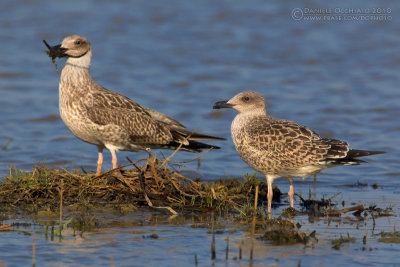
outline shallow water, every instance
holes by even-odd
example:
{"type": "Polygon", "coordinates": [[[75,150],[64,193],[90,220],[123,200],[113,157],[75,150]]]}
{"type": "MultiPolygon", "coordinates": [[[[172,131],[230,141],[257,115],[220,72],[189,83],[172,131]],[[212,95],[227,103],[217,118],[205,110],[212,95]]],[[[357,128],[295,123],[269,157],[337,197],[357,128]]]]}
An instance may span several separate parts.
{"type": "MultiPolygon", "coordinates": [[[[236,177],[253,172],[237,155],[230,138],[230,124],[235,114],[234,110],[212,111],[213,102],[228,99],[242,90],[257,90],[265,96],[272,116],[293,120],[308,126],[322,135],[349,141],[354,148],[388,151],[385,155],[371,157],[368,164],[352,167],[340,167],[326,170],[317,177],[316,197],[331,196],[339,191],[343,192],[339,199],[367,205],[375,204],[383,208],[393,204],[398,215],[400,146],[399,91],[400,2],[386,1],[379,7],[376,1],[352,1],[351,8],[390,8],[391,19],[384,21],[321,21],[294,20],[291,15],[293,9],[299,7],[345,8],[344,3],[304,2],[292,5],[287,2],[244,1],[203,1],[199,3],[178,0],[164,1],[13,1],[0,2],[0,107],[0,175],[5,176],[10,166],[29,170],[38,162],[51,166],[95,170],[96,148],[77,140],[58,117],[58,77],[41,40],[45,39],[51,44],[58,44],[65,35],[75,33],[87,36],[93,45],[92,75],[101,85],[126,95],[145,106],[151,107],[174,117],[192,129],[209,134],[229,138],[228,142],[215,142],[224,149],[209,153],[201,159],[200,169],[195,162],[182,169],[189,175],[210,179],[228,176],[236,177]],[[366,187],[353,187],[358,181],[370,185],[366,187]],[[377,191],[370,188],[373,183],[379,184],[377,191]]],[[[159,263],[172,266],[178,261],[194,264],[194,253],[198,253],[199,266],[227,264],[221,259],[211,262],[208,257],[210,236],[205,231],[195,231],[186,225],[172,224],[139,229],[143,232],[165,231],[166,237],[143,245],[129,227],[121,229],[111,227],[90,233],[81,245],[71,246],[45,241],[42,233],[36,234],[36,227],[27,229],[37,237],[37,256],[42,265],[78,265],[96,259],[96,265],[109,265],[111,255],[117,265],[152,265],[159,263]],[[180,242],[184,237],[191,240],[191,245],[176,252],[169,242],[180,242]],[[79,260],[71,255],[81,249],[79,260]],[[104,241],[106,236],[115,239],[116,243],[104,241]],[[84,251],[97,251],[96,257],[84,251]],[[142,253],[138,247],[148,250],[149,254],[142,253]],[[163,256],[175,255],[166,261],[163,256]],[[114,252],[104,252],[116,246],[114,252]],[[154,258],[151,252],[161,256],[154,258]]],[[[296,246],[277,249],[258,241],[260,253],[253,266],[268,264],[289,265],[312,263],[326,266],[333,259],[348,264],[378,264],[375,259],[394,261],[397,245],[373,243],[373,252],[359,252],[362,244],[359,239],[346,250],[337,252],[324,245],[321,238],[315,251],[296,246]],[[298,254],[287,256],[294,251],[298,254]]],[[[8,266],[26,264],[30,258],[30,237],[13,233],[2,233],[1,247],[14,244],[18,251],[0,249],[0,260],[8,266]]],[[[300,216],[295,220],[306,221],[308,227],[329,236],[349,233],[363,236],[352,228],[327,226],[326,222],[310,223],[300,216]]],[[[295,181],[295,191],[305,194],[314,187],[310,180],[295,181]]],[[[381,229],[392,228],[398,218],[379,219],[381,229]]],[[[147,155],[119,152],[120,164],[128,163],[124,156],[137,159],[147,155]]],[[[198,155],[182,152],[173,158],[178,161],[190,159],[198,155]]],[[[217,237],[217,248],[224,252],[226,234],[217,237]]],[[[284,193],[288,189],[287,181],[279,179],[276,183],[284,193]]],[[[250,265],[249,261],[230,261],[229,265],[250,265]]],[[[111,168],[110,157],[106,151],[104,168],[111,168]]],[[[286,201],[272,211],[277,214],[288,205],[286,201]]],[[[247,240],[246,233],[239,231],[238,240],[247,240]]],[[[58,68],[62,68],[64,61],[58,59],[58,68]]],[[[166,157],[172,152],[164,151],[166,157]]]]}
{"type": "MultiPolygon", "coordinates": [[[[370,216],[361,221],[349,213],[340,217],[311,219],[305,215],[296,216],[295,221],[301,224],[301,230],[309,233],[315,230],[317,240],[310,243],[281,246],[274,245],[259,239],[260,234],[252,235],[250,225],[238,225],[227,219],[220,218],[215,215],[215,238],[216,258],[211,260],[211,253],[213,217],[209,214],[195,214],[181,215],[174,218],[152,211],[135,212],[126,214],[98,213],[92,211],[87,215],[96,217],[99,223],[97,227],[89,231],[81,232],[70,227],[63,231],[62,241],[55,237],[51,240],[50,230],[46,230],[45,225],[54,225],[58,229],[58,222],[44,217],[29,220],[24,217],[5,220],[4,224],[14,222],[28,222],[32,225],[13,227],[17,230],[25,230],[29,235],[22,232],[0,232],[3,238],[0,244],[0,262],[7,266],[26,266],[32,263],[33,238],[35,243],[35,266],[177,266],[177,264],[185,266],[292,266],[331,266],[333,262],[350,266],[357,266],[361,265],[372,266],[386,265],[395,266],[399,265],[398,254],[398,244],[382,243],[377,241],[382,231],[389,232],[393,231],[399,223],[399,216],[375,218],[375,222],[370,216]],[[355,238],[355,242],[345,243],[338,250],[333,249],[331,241],[348,235],[355,238]],[[367,231],[366,243],[362,243],[365,231],[367,231]]],[[[398,199],[398,194],[385,192],[381,189],[375,190],[368,186],[366,187],[354,187],[337,197],[338,204],[345,200],[346,207],[356,204],[389,206],[398,199]]],[[[288,206],[287,201],[283,201],[280,206],[273,208],[273,215],[277,215],[283,208],[288,206]]],[[[318,184],[318,190],[329,191],[327,187],[318,184]]],[[[399,208],[394,206],[394,213],[399,215],[399,208]]],[[[296,204],[295,209],[301,209],[296,204]]]]}

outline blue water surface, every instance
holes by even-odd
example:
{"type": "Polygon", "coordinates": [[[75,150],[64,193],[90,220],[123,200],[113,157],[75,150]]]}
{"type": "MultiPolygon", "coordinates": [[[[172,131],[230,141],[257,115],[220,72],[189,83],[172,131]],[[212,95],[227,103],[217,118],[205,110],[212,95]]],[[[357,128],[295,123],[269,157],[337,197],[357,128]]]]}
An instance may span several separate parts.
{"type": "MultiPolygon", "coordinates": [[[[236,114],[234,110],[215,111],[211,108],[214,102],[228,99],[243,90],[256,90],[264,95],[271,116],[292,120],[308,126],[322,135],[348,141],[353,148],[387,151],[387,154],[371,157],[368,164],[354,167],[340,167],[326,170],[318,176],[317,196],[334,194],[343,190],[343,199],[368,204],[393,205],[398,210],[399,189],[400,127],[400,72],[400,1],[377,2],[356,0],[351,2],[301,1],[297,2],[250,0],[191,1],[177,0],[164,1],[38,0],[4,0],[0,4],[0,176],[6,176],[10,167],[31,170],[36,163],[69,169],[82,168],[88,171],[95,171],[97,158],[96,148],[75,138],[61,121],[58,112],[58,76],[54,66],[45,53],[44,38],[51,44],[58,44],[68,34],[82,34],[91,41],[93,49],[91,74],[100,85],[125,95],[141,104],[169,115],[184,123],[188,128],[199,132],[228,138],[227,142],[214,142],[223,149],[210,152],[201,158],[199,168],[197,161],[178,168],[189,176],[213,179],[228,176],[237,177],[254,172],[237,155],[230,137],[230,123],[236,114]],[[379,190],[347,187],[358,182],[370,184],[377,183],[379,190]],[[334,14],[325,16],[318,9],[310,16],[306,8],[330,9],[334,14]],[[298,7],[302,13],[292,13],[298,7]],[[344,9],[355,11],[349,15],[344,9]],[[360,15],[355,9],[363,9],[360,15]],[[390,202],[384,197],[389,194],[390,202]]],[[[326,247],[321,253],[329,256],[319,257],[317,261],[310,260],[307,251],[297,256],[290,256],[286,263],[297,265],[299,260],[326,266],[341,254],[326,247]]],[[[42,260],[40,266],[72,266],[80,264],[63,259],[72,251],[59,251],[54,244],[55,257],[48,261],[42,260]]],[[[375,258],[393,261],[397,244],[373,251],[375,258]]],[[[27,265],[24,257],[20,261],[8,258],[1,244],[0,259],[7,266],[27,265]]],[[[350,255],[343,258],[345,264],[378,264],[370,258],[352,259],[354,249],[350,255]]],[[[128,163],[125,157],[129,156],[132,160],[147,157],[146,153],[119,152],[120,165],[128,163]]],[[[3,240],[22,240],[15,247],[30,243],[31,237],[1,233],[3,240]]],[[[179,255],[163,266],[175,266],[176,261],[192,262],[196,245],[188,249],[190,259],[179,255]]],[[[264,261],[274,264],[277,256],[265,253],[254,266],[264,266],[264,261]]],[[[309,182],[299,180],[295,182],[296,192],[308,192],[309,182]]],[[[191,237],[195,242],[208,244],[202,248],[208,251],[209,236],[203,231],[200,238],[191,237]]],[[[177,161],[185,161],[198,155],[181,152],[173,158],[177,161]]],[[[157,261],[146,263],[149,259],[140,254],[135,265],[153,266],[157,261]]],[[[111,258],[98,256],[96,265],[109,266],[111,258]]],[[[149,250],[171,254],[171,249],[150,246],[149,250]]],[[[288,187],[286,180],[277,180],[276,184],[285,192],[288,187]]],[[[111,158],[106,151],[104,169],[111,169],[111,158]]],[[[125,246],[127,255],[138,249],[129,243],[125,246]]],[[[175,231],[196,235],[191,229],[184,227],[175,231]]],[[[161,157],[171,155],[171,151],[154,151],[161,157]]],[[[37,245],[48,247],[49,243],[38,238],[37,245]]],[[[246,266],[250,263],[230,262],[232,266],[246,266]]],[[[26,245],[23,249],[30,259],[31,251],[26,245]]],[[[59,70],[64,65],[64,59],[57,61],[59,70]]],[[[131,265],[131,259],[117,265],[131,265]]],[[[92,238],[97,241],[102,238],[94,233],[92,238]]],[[[84,255],[89,262],[93,259],[88,253],[84,255]]],[[[100,242],[98,246],[115,246],[100,242]]],[[[310,229],[318,226],[310,223],[310,229]]]]}

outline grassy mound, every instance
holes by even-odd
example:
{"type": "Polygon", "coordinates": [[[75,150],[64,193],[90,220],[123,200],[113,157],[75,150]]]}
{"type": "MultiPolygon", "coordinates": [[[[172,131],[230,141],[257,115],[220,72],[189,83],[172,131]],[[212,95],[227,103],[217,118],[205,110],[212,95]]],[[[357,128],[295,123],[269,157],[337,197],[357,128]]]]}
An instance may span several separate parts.
{"type": "MultiPolygon", "coordinates": [[[[247,176],[243,179],[223,179],[211,182],[202,182],[198,180],[192,180],[173,170],[168,167],[165,160],[161,160],[150,154],[149,157],[119,168],[105,172],[98,176],[77,170],[71,172],[63,169],[49,169],[45,167],[35,166],[33,171],[26,171],[11,169],[9,174],[0,184],[0,202],[3,207],[20,208],[31,205],[57,208],[62,198],[64,205],[73,205],[78,204],[96,206],[100,206],[108,204],[132,204],[139,207],[144,206],[161,207],[166,206],[176,210],[198,210],[242,208],[253,204],[254,198],[255,186],[259,185],[259,204],[266,200],[267,187],[265,183],[253,176],[247,176]]],[[[274,187],[274,196],[280,197],[280,190],[274,187]]]]}

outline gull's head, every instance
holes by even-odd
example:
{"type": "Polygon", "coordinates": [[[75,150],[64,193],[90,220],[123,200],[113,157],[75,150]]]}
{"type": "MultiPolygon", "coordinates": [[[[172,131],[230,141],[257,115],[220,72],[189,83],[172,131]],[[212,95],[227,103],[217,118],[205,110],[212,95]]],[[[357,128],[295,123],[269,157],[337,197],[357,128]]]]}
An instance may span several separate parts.
{"type": "Polygon", "coordinates": [[[59,45],[54,46],[50,47],[45,43],[48,47],[49,49],[48,53],[51,58],[62,57],[80,58],[91,52],[91,45],[89,41],[84,37],[79,35],[72,35],[65,37],[61,44],[59,45]]]}
{"type": "Polygon", "coordinates": [[[240,113],[261,113],[265,114],[266,110],[266,106],[265,101],[262,95],[256,92],[252,91],[245,91],[247,92],[242,92],[236,95],[228,101],[220,101],[215,103],[213,107],[214,109],[227,108],[232,108],[236,109],[240,113]]]}

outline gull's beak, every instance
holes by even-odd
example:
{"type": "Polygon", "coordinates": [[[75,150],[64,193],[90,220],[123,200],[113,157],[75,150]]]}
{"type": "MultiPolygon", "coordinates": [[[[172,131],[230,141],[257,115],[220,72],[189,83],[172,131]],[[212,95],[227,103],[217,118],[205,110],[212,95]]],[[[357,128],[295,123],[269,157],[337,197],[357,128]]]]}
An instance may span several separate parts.
{"type": "Polygon", "coordinates": [[[61,47],[61,45],[51,46],[44,40],[43,41],[44,43],[49,50],[45,52],[53,59],[55,59],[57,57],[65,57],[69,56],[65,53],[67,50],[67,49],[61,47]]]}
{"type": "Polygon", "coordinates": [[[213,109],[230,108],[231,108],[236,105],[228,103],[228,101],[220,101],[216,102],[213,106],[213,109]]]}

